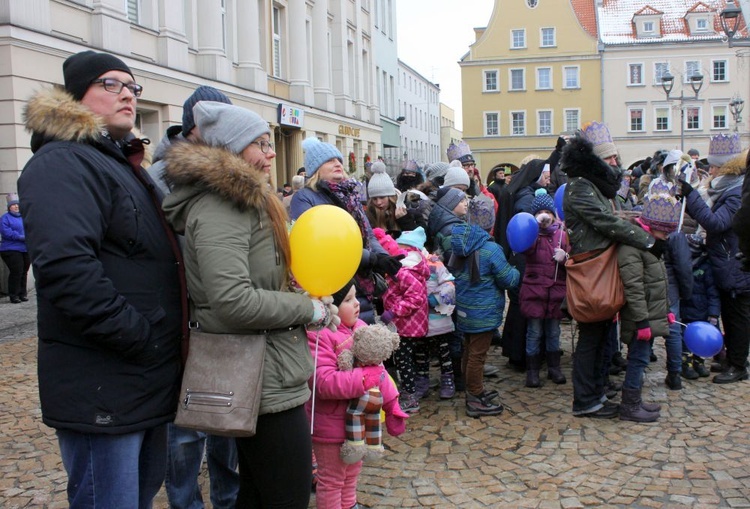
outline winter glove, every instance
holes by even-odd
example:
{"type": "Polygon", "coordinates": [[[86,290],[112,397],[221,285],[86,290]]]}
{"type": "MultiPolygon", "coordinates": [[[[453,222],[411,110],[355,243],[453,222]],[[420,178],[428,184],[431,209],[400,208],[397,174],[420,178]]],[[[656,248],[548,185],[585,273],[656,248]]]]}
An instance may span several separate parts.
{"type": "Polygon", "coordinates": [[[402,266],[400,260],[404,258],[404,255],[390,256],[386,254],[377,254],[376,259],[373,265],[373,270],[383,275],[389,275],[395,278],[397,273],[402,266]]]}
{"type": "Polygon", "coordinates": [[[694,189],[690,184],[690,183],[684,180],[683,180],[679,182],[680,186],[680,194],[684,197],[686,197],[690,195],[694,190],[694,189]]]}
{"type": "Polygon", "coordinates": [[[398,398],[394,398],[394,399],[384,404],[382,409],[386,412],[385,422],[387,431],[390,435],[395,437],[400,435],[405,431],[406,419],[410,416],[402,411],[398,403],[398,398]]]}
{"type": "Polygon", "coordinates": [[[380,364],[376,366],[367,366],[361,368],[363,377],[363,388],[365,392],[375,387],[379,386],[381,382],[385,379],[385,370],[384,365],[380,364]]]}
{"type": "Polygon", "coordinates": [[[555,248],[554,250],[553,259],[558,263],[564,263],[568,257],[566,251],[560,248],[555,248]]]}
{"type": "Polygon", "coordinates": [[[638,329],[636,339],[640,341],[650,341],[650,340],[652,336],[652,332],[650,326],[646,326],[648,327],[638,329]]]}
{"type": "Polygon", "coordinates": [[[319,330],[326,327],[335,332],[340,323],[340,319],[338,316],[338,309],[333,303],[333,299],[331,296],[327,296],[320,299],[311,299],[314,309],[313,317],[307,328],[314,330],[319,330]]]}
{"type": "Polygon", "coordinates": [[[386,325],[390,324],[393,320],[395,316],[395,314],[391,311],[386,309],[380,317],[381,322],[386,325]]]}
{"type": "Polygon", "coordinates": [[[654,244],[647,250],[652,254],[658,259],[662,259],[661,258],[667,246],[667,242],[663,240],[659,239],[655,239],[654,244]]]}
{"type": "Polygon", "coordinates": [[[670,312],[670,313],[667,314],[667,320],[669,325],[671,325],[675,323],[676,319],[675,314],[670,312]]]}
{"type": "Polygon", "coordinates": [[[709,316],[707,322],[708,320],[708,323],[714,326],[718,327],[718,317],[714,316],[709,316]]]}
{"type": "Polygon", "coordinates": [[[431,307],[435,307],[439,305],[439,303],[436,297],[432,294],[431,293],[428,297],[428,302],[431,307]]]}

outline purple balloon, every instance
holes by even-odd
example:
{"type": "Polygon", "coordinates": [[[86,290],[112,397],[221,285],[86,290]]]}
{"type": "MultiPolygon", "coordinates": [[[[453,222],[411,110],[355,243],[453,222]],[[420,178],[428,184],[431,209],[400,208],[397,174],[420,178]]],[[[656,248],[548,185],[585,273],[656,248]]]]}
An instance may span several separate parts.
{"type": "Polygon", "coordinates": [[[565,191],[567,184],[562,184],[556,191],[554,197],[554,202],[557,214],[560,220],[564,220],[563,202],[565,191]]]}
{"type": "Polygon", "coordinates": [[[723,344],[723,337],[720,331],[716,326],[704,321],[696,321],[687,325],[683,337],[686,345],[692,353],[704,358],[712,357],[721,351],[723,344]]]}
{"type": "Polygon", "coordinates": [[[523,252],[530,248],[534,243],[538,235],[539,226],[535,218],[532,214],[525,212],[521,212],[514,215],[510,220],[506,229],[506,236],[510,247],[513,251],[518,253],[523,252]]]}

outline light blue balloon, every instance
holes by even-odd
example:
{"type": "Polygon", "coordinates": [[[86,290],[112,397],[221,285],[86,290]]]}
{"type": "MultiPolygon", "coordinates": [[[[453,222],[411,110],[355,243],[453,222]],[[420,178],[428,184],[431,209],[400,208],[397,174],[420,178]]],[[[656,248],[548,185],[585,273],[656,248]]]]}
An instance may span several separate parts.
{"type": "Polygon", "coordinates": [[[560,219],[564,221],[564,217],[563,204],[564,196],[567,184],[562,184],[556,191],[554,197],[554,202],[557,214],[560,219]]]}
{"type": "Polygon", "coordinates": [[[515,252],[523,252],[530,248],[534,243],[538,235],[539,227],[535,218],[531,213],[522,212],[513,216],[509,222],[506,229],[506,236],[511,249],[515,252]]]}

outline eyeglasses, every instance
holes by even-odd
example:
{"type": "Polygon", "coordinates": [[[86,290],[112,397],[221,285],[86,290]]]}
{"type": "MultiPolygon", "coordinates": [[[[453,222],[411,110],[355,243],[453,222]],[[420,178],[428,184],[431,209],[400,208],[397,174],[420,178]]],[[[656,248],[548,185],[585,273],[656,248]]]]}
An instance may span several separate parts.
{"type": "Polygon", "coordinates": [[[255,144],[259,146],[262,153],[267,154],[269,151],[274,150],[274,144],[271,142],[264,140],[260,140],[256,141],[252,141],[251,144],[255,144]]]}
{"type": "Polygon", "coordinates": [[[471,163],[466,163],[462,164],[463,168],[469,168],[476,167],[476,164],[473,162],[469,162],[471,163]]]}
{"type": "Polygon", "coordinates": [[[140,97],[144,87],[135,83],[125,83],[113,78],[98,78],[91,81],[91,83],[99,83],[103,84],[103,88],[110,93],[119,94],[122,92],[123,88],[127,88],[135,97],[140,97]]]}

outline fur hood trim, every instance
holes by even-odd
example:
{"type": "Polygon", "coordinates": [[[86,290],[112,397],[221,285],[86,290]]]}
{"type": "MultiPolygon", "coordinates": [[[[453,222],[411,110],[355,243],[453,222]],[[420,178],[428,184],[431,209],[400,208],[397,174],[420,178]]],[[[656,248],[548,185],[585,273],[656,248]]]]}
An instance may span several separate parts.
{"type": "Polygon", "coordinates": [[[252,208],[264,208],[267,196],[272,192],[266,181],[265,174],[255,169],[238,155],[234,154],[223,148],[191,143],[177,143],[167,150],[164,160],[166,164],[165,173],[168,182],[174,186],[193,186],[214,193],[235,204],[243,211],[252,208]]]}
{"type": "Polygon", "coordinates": [[[592,144],[581,136],[577,136],[572,138],[568,144],[563,148],[561,159],[561,170],[567,174],[569,178],[580,177],[586,178],[597,175],[605,179],[609,171],[609,165],[596,155],[595,155],[592,144]]]}
{"type": "Polygon", "coordinates": [[[727,175],[741,175],[745,174],[746,170],[746,162],[748,153],[747,149],[739,155],[730,160],[721,167],[718,172],[716,176],[727,175]]]}
{"type": "Polygon", "coordinates": [[[104,130],[104,124],[101,118],[96,115],[88,108],[74,99],[72,95],[60,87],[53,87],[39,92],[30,98],[23,110],[23,119],[27,130],[38,136],[52,140],[81,142],[97,140],[104,130]]]}

